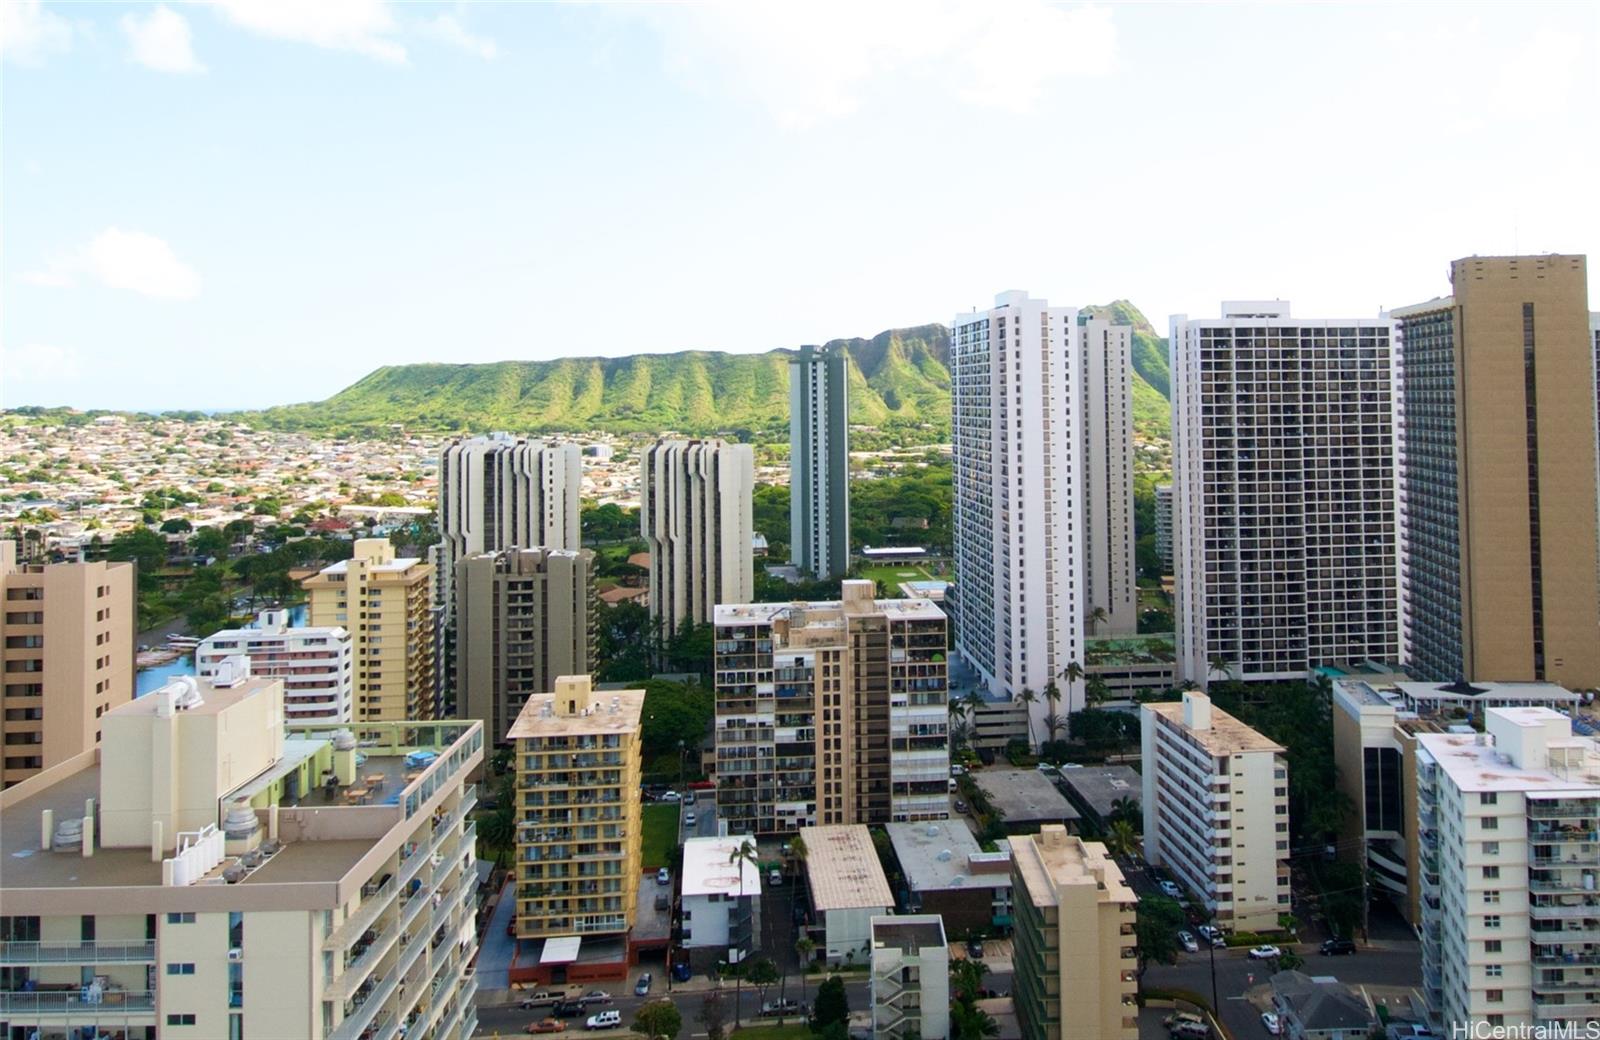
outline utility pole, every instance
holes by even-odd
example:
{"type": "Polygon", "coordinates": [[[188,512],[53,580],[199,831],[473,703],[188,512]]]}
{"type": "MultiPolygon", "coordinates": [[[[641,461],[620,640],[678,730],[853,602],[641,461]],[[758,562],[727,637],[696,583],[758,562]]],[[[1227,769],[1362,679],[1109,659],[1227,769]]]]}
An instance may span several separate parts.
{"type": "Polygon", "coordinates": [[[1215,944],[1213,939],[1208,938],[1208,946],[1213,1004],[1212,1011],[1220,1023],[1220,1006],[1218,995],[1215,962],[1215,944]]]}

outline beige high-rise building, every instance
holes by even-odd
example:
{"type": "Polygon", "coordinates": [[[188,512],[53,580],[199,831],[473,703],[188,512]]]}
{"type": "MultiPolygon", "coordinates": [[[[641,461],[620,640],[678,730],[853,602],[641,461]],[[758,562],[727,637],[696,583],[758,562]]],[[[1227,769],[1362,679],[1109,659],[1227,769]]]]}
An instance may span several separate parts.
{"type": "Polygon", "coordinates": [[[1134,530],[1131,326],[1079,315],[1078,333],[1082,354],[1081,379],[1084,476],[1083,519],[1085,527],[1085,589],[1086,631],[1090,636],[1127,635],[1137,632],[1136,558],[1134,530]]]}
{"type": "Polygon", "coordinates": [[[587,674],[558,677],[553,692],[530,695],[507,735],[514,745],[517,775],[516,932],[522,940],[628,934],[634,925],[641,874],[641,824],[640,791],[642,690],[595,691],[587,674]]]}
{"type": "Polygon", "coordinates": [[[491,745],[501,744],[529,696],[554,689],[559,676],[589,673],[595,665],[593,555],[589,550],[510,549],[467,557],[456,564],[457,592],[456,717],[482,720],[491,745]]]}
{"type": "Polygon", "coordinates": [[[1057,824],[1046,824],[1039,833],[1011,838],[1015,921],[1014,1001],[1024,1036],[1041,1040],[1061,1040],[1091,1036],[1104,1040],[1133,1040],[1138,1034],[1135,916],[1136,897],[1102,843],[1084,841],[1057,824]]]}
{"type": "Polygon", "coordinates": [[[308,624],[313,627],[342,627],[350,633],[354,655],[354,719],[355,723],[436,717],[432,566],[416,558],[396,557],[392,543],[386,539],[358,539],[351,560],[336,562],[303,582],[309,596],[308,624]]]}
{"type": "Polygon", "coordinates": [[[652,619],[667,638],[676,633],[685,621],[708,624],[718,603],[743,603],[753,599],[752,506],[754,459],[752,446],[716,440],[663,440],[645,450],[642,461],[641,529],[651,557],[649,604],[652,619]]]}
{"type": "Polygon", "coordinates": [[[872,580],[845,580],[840,601],[719,605],[715,615],[717,809],[733,833],[788,834],[805,825],[901,822],[947,818],[949,769],[946,616],[933,602],[913,599],[875,600],[872,580]]]}
{"type": "Polygon", "coordinates": [[[133,563],[17,564],[15,542],[0,540],[0,587],[3,591],[3,611],[0,615],[0,643],[3,647],[3,717],[0,721],[0,786],[8,787],[100,744],[102,714],[132,699],[134,686],[134,631],[137,623],[133,563]]]}
{"type": "Polygon", "coordinates": [[[474,790],[465,779],[483,760],[482,728],[474,723],[408,721],[365,726],[361,746],[342,723],[296,725],[285,720],[282,679],[253,677],[241,661],[218,671],[217,683],[186,677],[105,714],[105,743],[0,793],[0,978],[0,1018],[6,1038],[102,1036],[134,1040],[348,1040],[400,1036],[466,1040],[476,1031],[475,980],[468,972],[477,951],[474,790]]]}
{"type": "Polygon", "coordinates": [[[1450,273],[1453,295],[1397,310],[1404,386],[1403,478],[1408,672],[1429,680],[1551,681],[1573,689],[1600,687],[1600,581],[1597,577],[1595,348],[1590,330],[1585,256],[1470,257],[1453,262],[1450,273]]]}

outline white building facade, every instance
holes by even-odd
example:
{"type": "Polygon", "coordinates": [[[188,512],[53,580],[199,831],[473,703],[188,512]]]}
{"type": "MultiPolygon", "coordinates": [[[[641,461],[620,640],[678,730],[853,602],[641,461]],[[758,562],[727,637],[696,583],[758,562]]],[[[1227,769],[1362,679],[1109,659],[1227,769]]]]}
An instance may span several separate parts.
{"type": "Polygon", "coordinates": [[[841,346],[831,349],[806,346],[790,361],[790,562],[815,578],[828,578],[843,574],[850,565],[848,410],[848,356],[841,346]]]}
{"type": "Polygon", "coordinates": [[[1600,809],[1600,747],[1590,738],[1573,736],[1569,717],[1545,707],[1487,708],[1484,733],[1421,734],[1417,741],[1417,826],[1421,853],[1423,979],[1430,1014],[1448,1035],[1451,1026],[1470,1022],[1509,1027],[1560,1025],[1579,1028],[1600,1018],[1600,809]]]}
{"type": "Polygon", "coordinates": [[[200,642],[195,652],[196,675],[206,679],[214,678],[225,659],[235,656],[249,657],[251,675],[283,679],[285,716],[292,722],[348,722],[352,720],[353,654],[350,633],[342,627],[289,628],[289,612],[284,610],[261,611],[254,627],[218,631],[200,642]]]}
{"type": "Polygon", "coordinates": [[[756,906],[760,898],[762,881],[759,865],[742,859],[735,862],[735,855],[746,842],[755,842],[749,834],[690,838],[684,842],[680,889],[682,912],[682,945],[684,949],[725,951],[728,962],[735,963],[744,959],[752,950],[757,927],[756,906]]]}
{"type": "Polygon", "coordinates": [[[949,952],[941,916],[935,914],[919,915],[881,916],[871,918],[870,991],[874,1037],[880,1040],[946,1040],[950,1033],[949,952]]]}
{"type": "Polygon", "coordinates": [[[1173,539],[1179,676],[1204,684],[1215,675],[1246,681],[1297,679],[1321,663],[1402,660],[1396,435],[1391,321],[1387,318],[1294,319],[1286,301],[1224,302],[1220,319],[1171,318],[1173,437],[1173,539]]]}
{"type": "Polygon", "coordinates": [[[956,316],[951,333],[952,423],[954,477],[953,532],[957,603],[956,649],[992,691],[1014,697],[1026,689],[1040,694],[1054,681],[1062,692],[1063,708],[1038,701],[1031,708],[1037,725],[1052,711],[1063,714],[1083,705],[1081,682],[1070,685],[1061,677],[1069,662],[1083,658],[1086,609],[1083,461],[1085,433],[1081,415],[1082,355],[1078,339],[1077,311],[1012,291],[997,295],[994,309],[956,316]]]}
{"type": "Polygon", "coordinates": [[[663,439],[642,454],[641,531],[651,557],[649,604],[651,617],[666,637],[676,634],[683,622],[710,623],[718,603],[745,603],[753,599],[752,508],[754,457],[751,445],[730,443],[719,439],[695,440],[663,439]]]}
{"type": "Polygon", "coordinates": [[[1182,886],[1200,897],[1222,928],[1232,932],[1276,929],[1278,915],[1290,911],[1288,775],[1284,749],[1213,705],[1205,694],[1186,690],[1181,704],[1144,704],[1142,710],[1144,845],[1148,862],[1168,869],[1182,886]]]}
{"type": "Polygon", "coordinates": [[[1133,488],[1133,438],[1131,382],[1132,327],[1081,315],[1077,327],[1080,344],[1084,477],[1082,481],[1085,559],[1085,607],[1088,634],[1099,636],[1127,635],[1137,632],[1136,563],[1133,488]]]}

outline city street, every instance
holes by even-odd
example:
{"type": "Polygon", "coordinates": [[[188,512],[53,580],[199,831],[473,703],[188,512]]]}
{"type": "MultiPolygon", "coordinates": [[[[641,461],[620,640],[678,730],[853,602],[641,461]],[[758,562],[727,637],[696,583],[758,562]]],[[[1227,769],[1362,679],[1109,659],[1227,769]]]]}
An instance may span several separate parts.
{"type": "MultiPolygon", "coordinates": [[[[1307,962],[1300,970],[1311,976],[1329,975],[1353,987],[1372,985],[1390,989],[1400,987],[1421,987],[1420,955],[1415,942],[1379,949],[1363,949],[1356,955],[1329,957],[1315,953],[1315,947],[1295,948],[1307,962]]],[[[1221,1005],[1221,1020],[1241,1040],[1267,1035],[1259,1019],[1261,1009],[1247,999],[1246,993],[1267,984],[1273,969],[1271,962],[1249,960],[1245,949],[1216,950],[1216,992],[1221,1005]]],[[[1144,988],[1188,989],[1209,999],[1212,992],[1210,956],[1203,950],[1197,954],[1180,953],[1177,965],[1150,965],[1141,983],[1144,988]]]]}

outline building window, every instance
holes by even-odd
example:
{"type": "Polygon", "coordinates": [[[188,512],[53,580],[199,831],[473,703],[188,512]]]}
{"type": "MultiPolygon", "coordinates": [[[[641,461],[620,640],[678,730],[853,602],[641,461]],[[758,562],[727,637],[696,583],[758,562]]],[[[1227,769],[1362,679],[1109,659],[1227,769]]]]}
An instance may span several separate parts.
{"type": "Polygon", "coordinates": [[[191,976],[195,974],[195,963],[168,963],[166,966],[166,974],[170,976],[187,975],[191,976]]]}
{"type": "Polygon", "coordinates": [[[1503,966],[1498,964],[1491,964],[1485,966],[1485,971],[1486,977],[1495,978],[1503,977],[1503,966]]]}
{"type": "Polygon", "coordinates": [[[195,922],[195,914],[192,912],[168,912],[166,915],[166,924],[190,924],[195,922]]]}
{"type": "Polygon", "coordinates": [[[1485,904],[1495,905],[1500,903],[1500,890],[1485,890],[1483,893],[1483,900],[1485,904]]]}
{"type": "Polygon", "coordinates": [[[1480,792],[1479,801],[1479,805],[1497,805],[1497,792],[1480,792]]]}
{"type": "Polygon", "coordinates": [[[1500,875],[1500,870],[1498,866],[1485,866],[1481,868],[1483,879],[1498,879],[1500,875]]]}
{"type": "Polygon", "coordinates": [[[1497,989],[1490,989],[1485,991],[1485,996],[1486,1002],[1493,1003],[1503,1002],[1504,998],[1503,994],[1503,990],[1497,989]]]}
{"type": "Polygon", "coordinates": [[[1498,953],[1502,951],[1502,940],[1497,939],[1485,940],[1484,948],[1486,953],[1498,953]]]}
{"type": "Polygon", "coordinates": [[[192,1013],[169,1013],[166,1017],[166,1024],[169,1026],[192,1026],[196,1024],[196,1016],[192,1013]]]}
{"type": "Polygon", "coordinates": [[[1499,929],[1501,926],[1501,917],[1498,915],[1488,915],[1483,918],[1485,928],[1492,929],[1499,929]]]}
{"type": "Polygon", "coordinates": [[[1484,855],[1499,855],[1499,844],[1497,841],[1483,842],[1482,850],[1484,855]]]}
{"type": "Polygon", "coordinates": [[[1498,829],[1498,818],[1493,816],[1483,817],[1481,821],[1482,828],[1487,830],[1492,829],[1498,829]]]}

